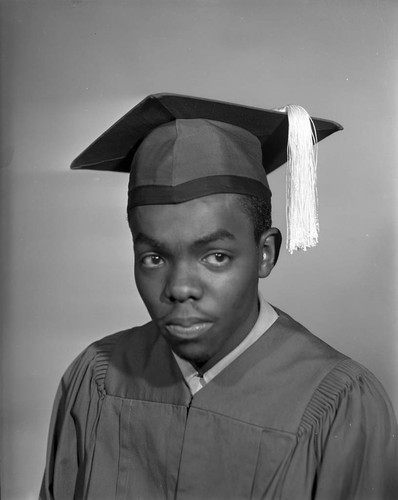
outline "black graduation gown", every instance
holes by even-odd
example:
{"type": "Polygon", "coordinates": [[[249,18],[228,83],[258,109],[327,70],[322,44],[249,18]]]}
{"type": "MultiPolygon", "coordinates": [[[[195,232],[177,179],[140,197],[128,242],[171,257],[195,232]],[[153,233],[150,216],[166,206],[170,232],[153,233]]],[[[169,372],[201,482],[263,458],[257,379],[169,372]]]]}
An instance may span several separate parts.
{"type": "Polygon", "coordinates": [[[267,332],[192,398],[169,347],[152,323],[107,337],[91,345],[71,365],[62,379],[56,398],[51,423],[46,467],[40,498],[60,500],[194,499],[203,500],[234,499],[335,500],[398,499],[397,426],[392,408],[381,385],[369,371],[330,347],[279,310],[279,317],[267,332]]]}

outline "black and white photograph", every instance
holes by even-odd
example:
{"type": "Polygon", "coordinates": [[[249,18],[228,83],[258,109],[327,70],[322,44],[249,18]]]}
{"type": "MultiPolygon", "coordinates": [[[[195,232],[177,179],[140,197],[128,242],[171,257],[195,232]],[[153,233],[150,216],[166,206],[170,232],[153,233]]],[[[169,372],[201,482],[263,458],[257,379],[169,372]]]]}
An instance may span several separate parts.
{"type": "Polygon", "coordinates": [[[1,499],[11,500],[398,500],[398,195],[398,2],[393,0],[0,0],[0,207],[1,499]]]}

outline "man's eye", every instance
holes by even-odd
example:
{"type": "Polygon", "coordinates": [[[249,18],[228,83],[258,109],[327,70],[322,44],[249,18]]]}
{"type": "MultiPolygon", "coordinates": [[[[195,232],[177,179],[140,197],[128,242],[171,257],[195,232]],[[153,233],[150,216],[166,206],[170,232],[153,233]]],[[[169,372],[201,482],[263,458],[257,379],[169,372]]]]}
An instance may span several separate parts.
{"type": "Polygon", "coordinates": [[[142,259],[142,263],[144,267],[150,268],[154,268],[159,267],[164,263],[163,259],[160,256],[156,255],[147,255],[142,259]]]}
{"type": "Polygon", "coordinates": [[[214,266],[220,266],[218,267],[225,265],[230,261],[230,257],[229,256],[225,254],[220,252],[216,252],[207,256],[204,260],[208,263],[214,266]]]}

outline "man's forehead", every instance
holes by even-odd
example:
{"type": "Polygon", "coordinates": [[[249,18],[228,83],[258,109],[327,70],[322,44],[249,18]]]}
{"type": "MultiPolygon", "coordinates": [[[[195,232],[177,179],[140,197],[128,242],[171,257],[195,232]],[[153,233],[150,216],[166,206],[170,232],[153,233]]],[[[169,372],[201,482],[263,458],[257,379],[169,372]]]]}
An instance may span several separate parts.
{"type": "Polygon", "coordinates": [[[209,195],[198,197],[185,202],[169,204],[151,204],[135,206],[129,209],[129,215],[136,218],[147,217],[160,217],[175,213],[173,214],[183,217],[187,214],[196,215],[200,218],[206,214],[221,213],[235,213],[239,211],[241,207],[239,201],[241,195],[233,193],[217,193],[209,195]]]}
{"type": "Polygon", "coordinates": [[[248,222],[239,202],[239,195],[229,193],[227,194],[217,194],[199,198],[178,204],[156,205],[147,205],[135,207],[130,210],[130,224],[135,241],[139,234],[156,239],[156,235],[165,239],[174,236],[200,242],[208,239],[234,237],[234,232],[238,229],[240,224],[248,222]]]}

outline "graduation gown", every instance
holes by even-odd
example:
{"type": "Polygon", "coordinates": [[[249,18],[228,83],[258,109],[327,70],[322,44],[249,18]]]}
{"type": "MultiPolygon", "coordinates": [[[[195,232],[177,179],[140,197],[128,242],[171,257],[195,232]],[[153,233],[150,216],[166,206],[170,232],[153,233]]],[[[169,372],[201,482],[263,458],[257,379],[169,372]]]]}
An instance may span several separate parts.
{"type": "Polygon", "coordinates": [[[397,430],[393,410],[381,385],[369,371],[333,349],[279,310],[279,317],[266,333],[202,389],[192,397],[169,347],[152,323],[106,337],[87,348],[69,367],[58,389],[51,422],[46,467],[39,499],[71,500],[76,499],[105,500],[149,499],[203,500],[234,499],[335,500],[398,499],[397,430]]]}

